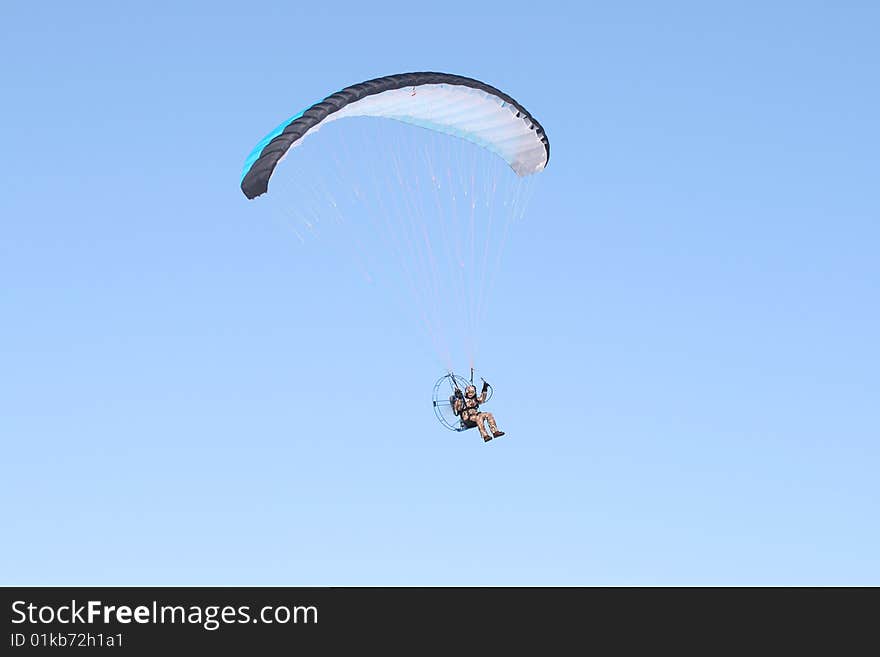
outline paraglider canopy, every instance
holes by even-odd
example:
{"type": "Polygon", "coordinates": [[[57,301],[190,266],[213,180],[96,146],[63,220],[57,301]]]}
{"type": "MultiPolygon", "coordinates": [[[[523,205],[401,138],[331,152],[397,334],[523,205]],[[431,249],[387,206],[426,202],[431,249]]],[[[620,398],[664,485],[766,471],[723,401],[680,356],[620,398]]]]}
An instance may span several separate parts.
{"type": "Polygon", "coordinates": [[[260,141],[247,158],[242,175],[241,188],[247,198],[252,199],[266,192],[275,167],[290,149],[331,121],[354,116],[384,117],[453,135],[488,149],[503,158],[518,176],[526,176],[543,170],[549,159],[549,141],[543,128],[522,105],[505,93],[483,82],[467,77],[436,72],[400,73],[367,81],[344,88],[282,123],[260,141]]]}

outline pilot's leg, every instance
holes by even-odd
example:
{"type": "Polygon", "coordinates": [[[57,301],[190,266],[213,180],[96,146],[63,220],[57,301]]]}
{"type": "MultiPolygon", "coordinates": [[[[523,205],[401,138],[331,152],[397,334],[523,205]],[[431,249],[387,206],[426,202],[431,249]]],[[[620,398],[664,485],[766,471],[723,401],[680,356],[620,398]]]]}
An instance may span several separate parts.
{"type": "Polygon", "coordinates": [[[488,442],[491,438],[486,429],[484,425],[485,415],[484,413],[478,413],[472,415],[472,420],[476,423],[484,442],[488,442]]]}
{"type": "Polygon", "coordinates": [[[488,412],[484,414],[489,426],[489,428],[493,435],[493,437],[499,437],[505,434],[503,431],[499,431],[496,424],[495,419],[493,414],[488,412]]]}

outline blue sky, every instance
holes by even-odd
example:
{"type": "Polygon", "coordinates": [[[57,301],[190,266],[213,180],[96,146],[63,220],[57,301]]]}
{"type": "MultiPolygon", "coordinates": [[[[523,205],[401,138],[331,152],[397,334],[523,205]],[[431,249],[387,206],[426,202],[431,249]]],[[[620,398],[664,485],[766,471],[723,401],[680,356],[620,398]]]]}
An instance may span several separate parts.
{"type": "Polygon", "coordinates": [[[0,188],[0,495],[5,539],[0,544],[1,584],[880,584],[878,372],[880,368],[880,202],[877,197],[880,97],[876,81],[878,9],[874,3],[540,3],[443,3],[426,8],[378,3],[311,9],[292,3],[85,3],[4,4],[0,18],[4,94],[0,188]],[[409,70],[441,70],[476,77],[508,91],[540,119],[552,141],[552,158],[525,221],[510,235],[483,338],[480,369],[497,389],[491,406],[509,435],[485,446],[473,432],[455,435],[436,424],[426,399],[443,367],[396,297],[364,282],[330,242],[307,246],[255,211],[238,189],[241,164],[252,146],[279,121],[347,83],[409,70]]]}

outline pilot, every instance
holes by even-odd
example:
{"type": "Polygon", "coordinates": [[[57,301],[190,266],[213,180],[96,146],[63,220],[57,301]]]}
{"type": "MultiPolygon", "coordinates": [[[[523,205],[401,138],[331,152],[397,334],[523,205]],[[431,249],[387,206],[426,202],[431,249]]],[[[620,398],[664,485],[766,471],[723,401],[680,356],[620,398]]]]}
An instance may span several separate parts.
{"type": "Polygon", "coordinates": [[[480,396],[476,396],[476,389],[472,384],[465,387],[464,395],[456,385],[454,396],[453,409],[456,415],[460,417],[462,421],[467,428],[477,427],[484,441],[488,442],[494,437],[496,438],[505,435],[505,432],[498,430],[493,413],[480,411],[480,405],[486,401],[489,385],[484,380],[480,396]]]}

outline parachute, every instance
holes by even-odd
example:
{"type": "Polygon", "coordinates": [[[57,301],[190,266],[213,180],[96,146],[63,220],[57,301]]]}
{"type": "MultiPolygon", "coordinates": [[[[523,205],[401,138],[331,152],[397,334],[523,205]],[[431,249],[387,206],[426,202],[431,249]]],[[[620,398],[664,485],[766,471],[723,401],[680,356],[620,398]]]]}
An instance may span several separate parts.
{"type": "Polygon", "coordinates": [[[343,267],[358,266],[367,281],[386,281],[411,296],[399,308],[416,311],[410,314],[423,328],[447,372],[466,355],[472,367],[478,356],[480,337],[511,226],[522,220],[532,194],[533,174],[543,171],[549,162],[550,144],[542,125],[512,96],[477,79],[437,72],[416,72],[385,76],[346,87],[282,122],[256,145],[245,161],[239,186],[246,197],[271,210],[305,245],[320,240],[349,250],[339,261],[343,267]]]}
{"type": "Polygon", "coordinates": [[[289,150],[328,122],[347,117],[360,116],[384,117],[454,135],[488,149],[503,158],[520,177],[543,170],[549,160],[549,141],[541,125],[514,99],[497,89],[477,80],[443,73],[425,72],[387,76],[347,87],[285,121],[263,139],[247,158],[242,175],[241,190],[250,200],[266,192],[269,180],[279,162],[289,150]]]}

